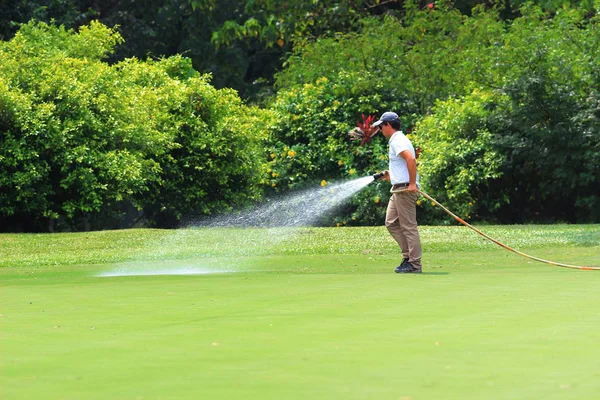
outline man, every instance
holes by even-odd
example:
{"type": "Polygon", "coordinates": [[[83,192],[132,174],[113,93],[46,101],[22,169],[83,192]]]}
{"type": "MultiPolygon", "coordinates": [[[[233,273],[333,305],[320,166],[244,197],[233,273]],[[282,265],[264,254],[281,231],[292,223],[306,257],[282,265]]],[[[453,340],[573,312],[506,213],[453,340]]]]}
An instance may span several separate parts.
{"type": "Polygon", "coordinates": [[[418,191],[419,185],[416,160],[416,154],[413,146],[409,139],[400,131],[400,123],[398,115],[393,112],[386,112],[372,126],[378,127],[382,133],[389,141],[389,170],[385,171],[383,179],[391,181],[393,194],[389,201],[386,213],[385,225],[392,236],[400,246],[403,256],[403,262],[395,269],[395,273],[421,273],[422,269],[421,260],[422,253],[416,217],[416,202],[418,198],[418,191]]]}

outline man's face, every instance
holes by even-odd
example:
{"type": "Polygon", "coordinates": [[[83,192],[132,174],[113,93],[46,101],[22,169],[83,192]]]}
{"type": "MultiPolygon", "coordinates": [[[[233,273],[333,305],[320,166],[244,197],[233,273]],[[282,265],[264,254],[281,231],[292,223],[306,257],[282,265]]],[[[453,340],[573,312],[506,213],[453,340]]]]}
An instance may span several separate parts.
{"type": "Polygon", "coordinates": [[[385,137],[389,139],[394,133],[395,132],[393,128],[387,123],[385,122],[380,125],[380,130],[384,136],[385,137]]]}

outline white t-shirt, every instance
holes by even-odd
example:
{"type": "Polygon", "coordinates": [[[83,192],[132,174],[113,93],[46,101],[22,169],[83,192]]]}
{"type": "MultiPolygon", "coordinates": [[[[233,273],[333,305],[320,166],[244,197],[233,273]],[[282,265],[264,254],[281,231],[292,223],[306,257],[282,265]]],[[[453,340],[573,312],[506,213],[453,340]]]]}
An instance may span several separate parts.
{"type": "MultiPolygon", "coordinates": [[[[406,161],[400,154],[402,151],[409,150],[416,157],[415,151],[413,146],[409,139],[400,131],[396,131],[391,137],[389,141],[389,170],[391,183],[394,184],[409,183],[409,173],[406,161]]],[[[416,182],[419,187],[419,178],[417,173],[416,182]]]]}

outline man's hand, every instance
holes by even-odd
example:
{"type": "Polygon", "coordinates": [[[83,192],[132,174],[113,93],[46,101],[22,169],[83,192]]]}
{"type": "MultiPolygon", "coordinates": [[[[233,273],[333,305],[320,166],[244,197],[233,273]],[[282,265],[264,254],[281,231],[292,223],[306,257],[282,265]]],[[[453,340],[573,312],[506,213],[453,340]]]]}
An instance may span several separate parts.
{"type": "Polygon", "coordinates": [[[388,170],[385,170],[384,173],[384,175],[381,179],[383,180],[390,181],[390,175],[388,170]]]}
{"type": "Polygon", "coordinates": [[[418,187],[417,189],[416,183],[410,183],[406,190],[414,193],[418,192],[418,187]]]}

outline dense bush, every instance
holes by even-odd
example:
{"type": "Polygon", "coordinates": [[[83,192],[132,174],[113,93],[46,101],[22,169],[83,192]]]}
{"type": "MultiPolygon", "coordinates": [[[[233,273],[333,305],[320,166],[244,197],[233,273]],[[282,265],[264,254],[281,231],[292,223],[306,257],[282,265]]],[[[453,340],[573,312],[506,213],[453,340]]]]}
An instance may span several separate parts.
{"type": "MultiPolygon", "coordinates": [[[[355,86],[362,78],[346,74],[333,83],[324,77],[312,84],[281,91],[272,108],[281,117],[273,126],[267,153],[267,175],[264,182],[271,191],[296,189],[309,184],[316,185],[322,182],[353,179],[385,169],[386,165],[386,144],[382,135],[376,135],[368,146],[361,147],[355,142],[350,142],[348,134],[362,118],[361,112],[374,115],[377,101],[367,93],[363,94],[354,90],[355,86]]],[[[378,222],[382,212],[370,205],[382,205],[385,200],[374,185],[370,185],[361,195],[364,200],[358,203],[350,204],[348,209],[340,215],[337,222],[350,224],[365,221],[372,223],[378,222]],[[362,212],[357,212],[356,205],[370,203],[362,212]]]]}
{"type": "Polygon", "coordinates": [[[464,93],[469,76],[458,71],[466,60],[460,58],[457,50],[465,46],[464,40],[457,40],[466,18],[456,10],[448,10],[441,4],[442,10],[418,10],[412,2],[407,2],[407,15],[401,20],[390,16],[363,19],[361,29],[357,32],[300,44],[285,62],[285,69],[276,75],[276,85],[281,88],[296,88],[324,77],[335,83],[342,84],[355,94],[370,97],[379,110],[395,106],[404,116],[414,112],[421,115],[427,112],[435,100],[453,95],[464,93]]]}
{"type": "MultiPolygon", "coordinates": [[[[23,229],[47,229],[51,221],[74,228],[111,226],[128,210],[140,210],[156,226],[173,226],[185,213],[209,214],[247,205],[267,194],[366,175],[387,168],[387,142],[380,134],[362,148],[347,135],[365,115],[378,116],[389,109],[401,114],[403,129],[424,152],[419,160],[422,188],[467,218],[504,222],[555,221],[600,221],[600,34],[597,11],[563,7],[548,13],[527,3],[510,21],[500,17],[505,10],[476,8],[468,17],[442,3],[420,9],[413,0],[405,3],[401,19],[389,16],[362,19],[359,32],[337,34],[314,41],[300,41],[276,78],[278,92],[262,109],[246,107],[234,91],[213,89],[208,78],[194,71],[189,60],[180,56],[157,60],[140,61],[134,58],[114,64],[105,62],[122,38],[113,30],[95,22],[75,32],[42,24],[27,23],[11,41],[0,43],[0,222],[5,229],[18,229],[16,221],[24,221],[23,229]]],[[[330,224],[381,224],[389,192],[388,183],[375,183],[360,192],[330,224]]],[[[420,221],[430,223],[447,219],[422,201],[420,221]]]]}
{"type": "Polygon", "coordinates": [[[192,69],[189,61],[181,57],[142,62],[133,58],[111,66],[102,61],[121,39],[116,32],[98,23],[82,27],[78,33],[49,25],[31,23],[22,27],[13,40],[0,44],[0,212],[3,229],[42,230],[52,228],[55,222],[74,229],[106,226],[112,217],[121,217],[124,209],[144,210],[151,223],[162,225],[174,223],[186,212],[206,213],[247,203],[260,195],[259,182],[262,177],[262,142],[269,113],[245,107],[232,90],[215,90],[207,80],[192,69]]]}
{"type": "MultiPolygon", "coordinates": [[[[276,76],[280,90],[273,107],[283,117],[275,129],[270,165],[272,176],[267,179],[267,184],[292,188],[308,181],[315,184],[323,179],[347,179],[387,168],[387,142],[382,135],[376,135],[372,142],[361,148],[346,135],[361,119],[362,114],[378,116],[385,111],[393,110],[401,114],[403,130],[409,134],[418,118],[429,110],[434,100],[456,94],[464,88],[463,77],[455,72],[460,63],[455,50],[458,45],[455,40],[464,17],[457,11],[434,12],[418,10],[414,4],[408,3],[406,20],[400,21],[392,17],[363,19],[362,31],[302,44],[287,61],[285,69],[276,76]],[[296,157],[279,157],[290,148],[296,157]]],[[[389,183],[375,183],[353,198],[335,221],[341,224],[381,224],[389,196],[389,183]]],[[[423,220],[433,223],[440,216],[435,213],[427,215],[423,220]]],[[[419,145],[418,137],[412,137],[414,144],[419,145]]]]}
{"type": "Polygon", "coordinates": [[[502,175],[501,168],[504,156],[493,147],[493,136],[488,125],[488,120],[495,109],[508,103],[506,98],[492,93],[476,90],[471,95],[438,103],[434,108],[432,114],[420,120],[417,126],[417,133],[421,145],[427,149],[420,160],[422,184],[427,192],[441,202],[448,205],[454,212],[466,218],[476,217],[483,213],[487,216],[509,200],[509,194],[505,194],[500,197],[489,195],[489,186],[502,175]]]}
{"type": "MultiPolygon", "coordinates": [[[[417,120],[428,113],[436,100],[469,93],[469,82],[475,62],[465,62],[463,53],[458,50],[476,47],[483,32],[476,33],[466,25],[467,18],[456,10],[450,10],[442,3],[439,9],[420,10],[413,2],[406,2],[406,17],[402,21],[392,17],[363,19],[361,31],[300,45],[287,61],[285,69],[276,76],[280,90],[274,107],[285,120],[276,126],[278,145],[273,155],[289,148],[302,156],[302,161],[272,160],[272,168],[279,180],[270,184],[297,184],[306,180],[317,182],[323,177],[329,179],[348,179],[355,174],[362,175],[387,168],[387,143],[381,135],[376,136],[372,143],[362,147],[348,141],[347,133],[364,114],[378,115],[392,109],[400,114],[404,133],[411,132],[417,120]],[[318,174],[307,173],[317,170],[318,174]]],[[[351,224],[378,224],[382,222],[389,195],[389,184],[380,183],[370,186],[354,198],[336,222],[351,224]]],[[[420,219],[427,223],[439,222],[441,214],[429,212],[430,204],[419,201],[422,210],[428,210],[420,219]]],[[[420,146],[420,137],[412,135],[413,144],[420,146]]]]}
{"type": "MultiPolygon", "coordinates": [[[[335,169],[334,159],[347,159],[346,166],[362,173],[374,168],[385,168],[373,155],[385,155],[385,143],[375,141],[375,147],[368,149],[349,149],[343,144],[343,132],[362,113],[378,114],[387,110],[397,111],[404,120],[404,130],[408,132],[417,120],[412,142],[423,148],[420,169],[424,189],[466,217],[504,222],[547,221],[599,221],[600,185],[599,152],[600,140],[598,98],[600,86],[598,71],[600,40],[597,15],[575,9],[562,9],[553,14],[544,13],[539,7],[527,5],[522,8],[520,17],[508,22],[501,19],[497,10],[476,8],[470,18],[438,5],[432,9],[418,10],[408,2],[405,19],[365,20],[362,32],[324,39],[300,47],[287,61],[287,68],[276,77],[281,90],[276,104],[280,113],[293,116],[280,126],[277,135],[282,145],[290,148],[304,140],[311,144],[311,155],[305,165],[286,163],[277,177],[284,182],[291,174],[296,181],[318,177],[302,172],[310,168],[333,177],[349,177],[345,169],[335,169]],[[315,85],[309,82],[324,82],[320,94],[314,95],[315,85]],[[335,112],[330,112],[331,104],[338,104],[335,112]]],[[[373,223],[377,217],[367,215],[371,198],[385,199],[384,185],[370,187],[371,197],[361,194],[343,218],[353,217],[362,223],[373,223]]],[[[423,221],[432,222],[436,217],[428,212],[423,221]]]]}
{"type": "Polygon", "coordinates": [[[537,7],[522,9],[523,15],[504,31],[487,29],[490,25],[497,26],[498,22],[481,15],[470,21],[472,28],[479,31],[486,30],[491,40],[477,52],[469,52],[478,65],[472,84],[488,88],[488,95],[475,90],[472,95],[439,103],[432,115],[421,121],[416,133],[423,136],[427,150],[422,159],[426,186],[436,195],[456,209],[479,218],[507,223],[538,221],[596,222],[600,220],[600,163],[600,110],[598,103],[600,80],[598,75],[600,39],[597,16],[590,19],[576,10],[563,10],[550,19],[537,7]]]}

